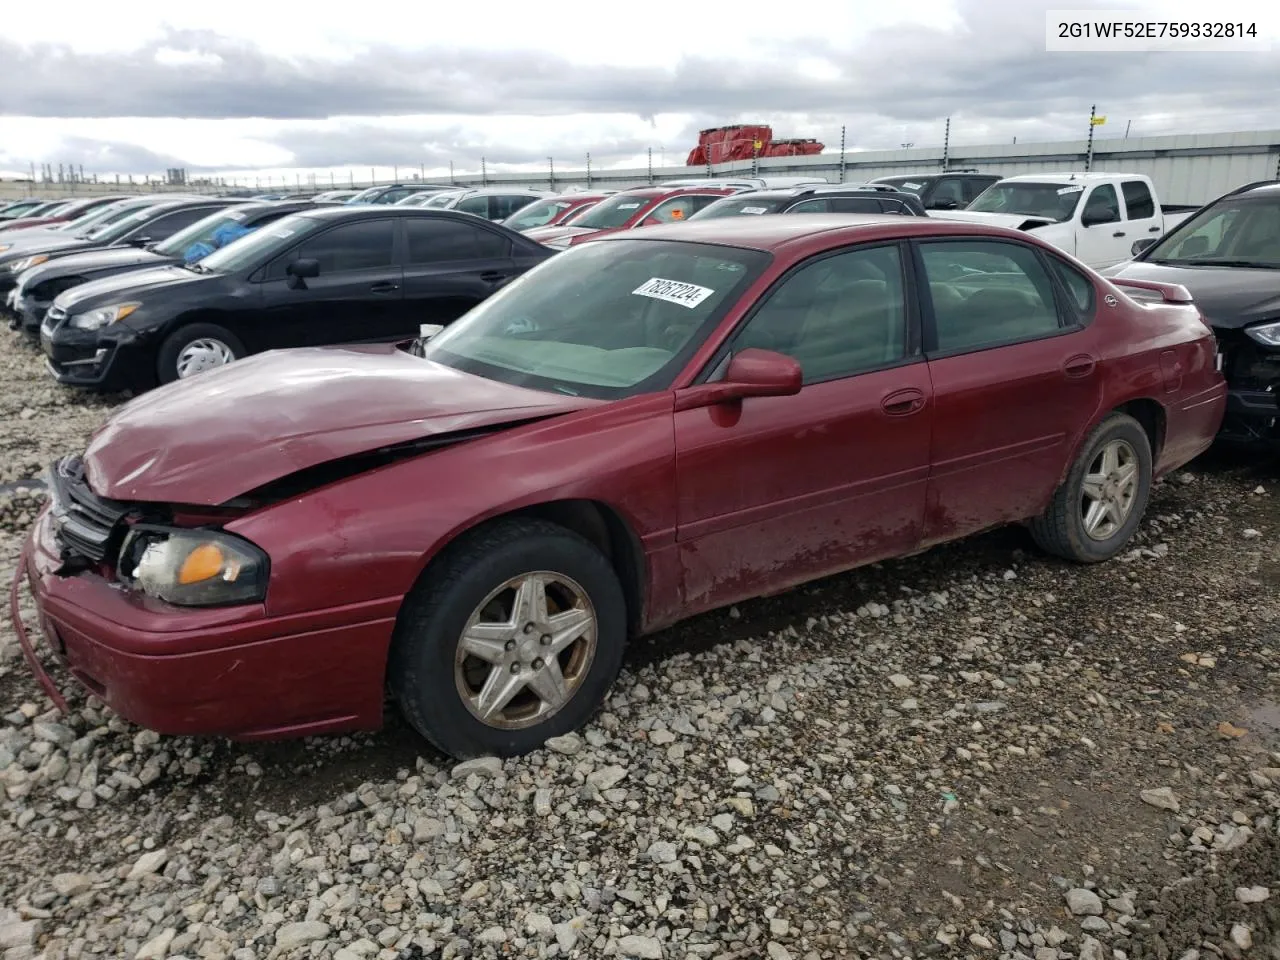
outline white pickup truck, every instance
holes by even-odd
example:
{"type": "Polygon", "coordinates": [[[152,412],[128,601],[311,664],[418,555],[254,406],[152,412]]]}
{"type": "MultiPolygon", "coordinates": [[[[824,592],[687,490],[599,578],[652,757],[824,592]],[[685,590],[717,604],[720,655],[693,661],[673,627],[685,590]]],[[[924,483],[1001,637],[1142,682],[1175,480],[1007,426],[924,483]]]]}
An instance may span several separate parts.
{"type": "Polygon", "coordinates": [[[962,210],[931,211],[931,217],[997,225],[1031,232],[1097,270],[1130,259],[1137,241],[1158,238],[1200,208],[1194,205],[1159,205],[1154,187],[1149,177],[1135,174],[1068,172],[1021,175],[1001,180],[990,186],[962,210]]]}

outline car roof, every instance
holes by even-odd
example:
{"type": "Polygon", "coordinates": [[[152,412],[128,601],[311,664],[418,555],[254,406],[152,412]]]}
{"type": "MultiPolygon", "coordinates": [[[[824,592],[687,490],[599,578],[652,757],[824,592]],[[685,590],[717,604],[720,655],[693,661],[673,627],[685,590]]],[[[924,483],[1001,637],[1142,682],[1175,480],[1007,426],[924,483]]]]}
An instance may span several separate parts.
{"type": "Polygon", "coordinates": [[[1229,196],[1263,196],[1268,197],[1272,195],[1280,194],[1280,180],[1271,180],[1249,184],[1232,192],[1229,196]]]}
{"type": "Polygon", "coordinates": [[[1048,183],[1071,182],[1079,182],[1088,183],[1123,178],[1138,179],[1143,178],[1141,174],[1131,173],[1084,172],[1068,170],[1064,171],[1046,171],[1041,173],[1017,175],[1003,178],[1004,182],[1048,183]]]}
{"type": "Polygon", "coordinates": [[[304,217],[315,220],[375,219],[391,215],[399,217],[444,217],[456,219],[465,223],[488,222],[471,214],[447,209],[391,205],[356,205],[320,206],[310,205],[305,208],[304,217]]]}
{"type": "Polygon", "coordinates": [[[555,195],[547,192],[515,187],[510,188],[494,187],[463,190],[467,197],[505,195],[527,196],[535,198],[549,198],[555,195]]]}
{"type": "Polygon", "coordinates": [[[776,252],[823,237],[820,248],[870,240],[953,235],[1029,238],[1026,233],[983,224],[918,217],[912,218],[894,214],[796,214],[783,216],[717,218],[651,226],[641,230],[606,234],[589,242],[617,242],[621,240],[668,240],[716,244],[776,252]]]}
{"type": "Polygon", "coordinates": [[[620,191],[612,196],[630,196],[648,198],[666,198],[684,195],[714,194],[727,196],[747,192],[737,188],[717,186],[696,187],[692,186],[678,187],[646,186],[620,191]]]}

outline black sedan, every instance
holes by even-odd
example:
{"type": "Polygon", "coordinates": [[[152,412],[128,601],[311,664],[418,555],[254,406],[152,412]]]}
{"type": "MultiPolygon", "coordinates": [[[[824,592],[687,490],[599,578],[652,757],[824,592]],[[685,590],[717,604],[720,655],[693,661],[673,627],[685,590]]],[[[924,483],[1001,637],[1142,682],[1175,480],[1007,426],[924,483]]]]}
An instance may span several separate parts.
{"type": "Polygon", "coordinates": [[[207,198],[199,199],[164,200],[140,206],[136,211],[115,222],[82,237],[63,231],[41,233],[26,240],[18,238],[6,248],[0,244],[0,298],[7,300],[7,295],[16,285],[18,275],[26,270],[54,259],[87,250],[108,247],[142,246],[163,240],[215,211],[237,202],[229,199],[207,198]]]}
{"type": "Polygon", "coordinates": [[[520,234],[468,214],[408,207],[342,205],[293,214],[242,238],[195,263],[131,272],[80,285],[56,297],[41,326],[40,339],[51,372],[59,382],[113,391],[143,391],[271,348],[360,342],[386,342],[415,338],[424,325],[447,325],[513,277],[524,272],[556,253],[520,234]]]}
{"type": "Polygon", "coordinates": [[[76,286],[106,277],[147,268],[197,261],[242,234],[259,228],[292,213],[316,208],[308,199],[291,201],[238,203],[214,212],[163,241],[142,247],[125,246],[71,254],[30,268],[19,274],[8,310],[11,327],[36,337],[46,311],[57,295],[76,286]]]}
{"type": "Polygon", "coordinates": [[[1247,184],[1209,204],[1127,262],[1102,270],[1105,276],[1181,284],[1190,293],[1218,340],[1220,363],[1229,388],[1228,406],[1219,438],[1234,443],[1280,445],[1280,180],[1247,184]]]}

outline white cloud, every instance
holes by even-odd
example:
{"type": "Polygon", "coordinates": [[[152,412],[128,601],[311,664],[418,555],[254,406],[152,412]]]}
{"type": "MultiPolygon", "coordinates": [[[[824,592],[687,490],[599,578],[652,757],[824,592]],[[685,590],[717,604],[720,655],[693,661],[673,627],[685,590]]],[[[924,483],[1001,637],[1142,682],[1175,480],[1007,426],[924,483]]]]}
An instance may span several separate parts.
{"type": "Polygon", "coordinates": [[[221,67],[224,62],[222,57],[215,53],[181,49],[166,46],[158,48],[154,55],[154,61],[165,66],[184,67],[209,67],[214,68],[221,67]]]}
{"type": "MultiPolygon", "coordinates": [[[[39,63],[0,56],[0,74],[12,62],[5,116],[0,116],[0,166],[22,171],[29,162],[75,162],[108,173],[186,165],[194,170],[234,171],[241,179],[317,171],[321,182],[354,166],[366,177],[370,161],[389,174],[395,164],[439,175],[453,158],[459,170],[543,163],[551,155],[560,169],[580,167],[590,149],[594,164],[643,163],[645,148],[653,148],[655,163],[682,163],[699,126],[758,120],[772,123],[778,137],[815,137],[834,147],[845,124],[851,149],[941,142],[943,118],[951,114],[955,144],[1072,137],[1093,100],[1111,121],[1103,135],[1117,134],[1132,120],[1134,135],[1280,126],[1280,108],[1273,104],[1280,68],[1247,55],[1170,55],[1145,61],[1128,54],[1046,54],[1043,49],[1045,7],[1084,7],[1090,0],[920,0],[900,5],[871,0],[812,0],[800,9],[768,8],[766,15],[684,0],[650,0],[629,15],[580,0],[562,0],[531,9],[525,0],[492,0],[480,10],[465,4],[407,8],[401,0],[365,0],[340,18],[255,0],[156,8],[135,0],[100,6],[81,0],[73,16],[53,17],[37,5],[19,2],[6,9],[0,48],[42,51],[39,63]],[[113,116],[130,112],[181,116],[113,116]]],[[[1142,17],[1203,19],[1208,14],[1199,0],[1129,3],[1142,17]]],[[[1278,20],[1266,3],[1241,3],[1213,8],[1213,16],[1258,20],[1274,34],[1278,20]]]]}

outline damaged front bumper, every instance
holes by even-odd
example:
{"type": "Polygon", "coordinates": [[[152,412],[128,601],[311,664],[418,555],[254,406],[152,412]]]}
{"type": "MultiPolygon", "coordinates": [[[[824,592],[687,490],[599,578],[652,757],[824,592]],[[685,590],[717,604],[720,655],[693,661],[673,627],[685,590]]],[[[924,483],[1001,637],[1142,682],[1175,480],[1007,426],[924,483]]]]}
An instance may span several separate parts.
{"type": "Polygon", "coordinates": [[[178,608],[123,588],[101,568],[69,572],[56,531],[57,522],[52,504],[42,511],[22,548],[10,589],[10,614],[22,652],[41,686],[59,709],[67,710],[67,699],[55,676],[63,672],[130,722],[166,734],[226,736],[238,740],[273,739],[343,731],[376,729],[382,724],[384,660],[395,618],[394,605],[383,602],[338,607],[275,618],[260,603],[221,608],[178,608]],[[24,589],[34,601],[36,630],[28,630],[20,609],[24,589]]]}
{"type": "Polygon", "coordinates": [[[1256,342],[1239,330],[1215,330],[1219,345],[1223,373],[1228,385],[1227,409],[1218,439],[1231,443],[1280,445],[1280,351],[1272,350],[1256,342]]]}

